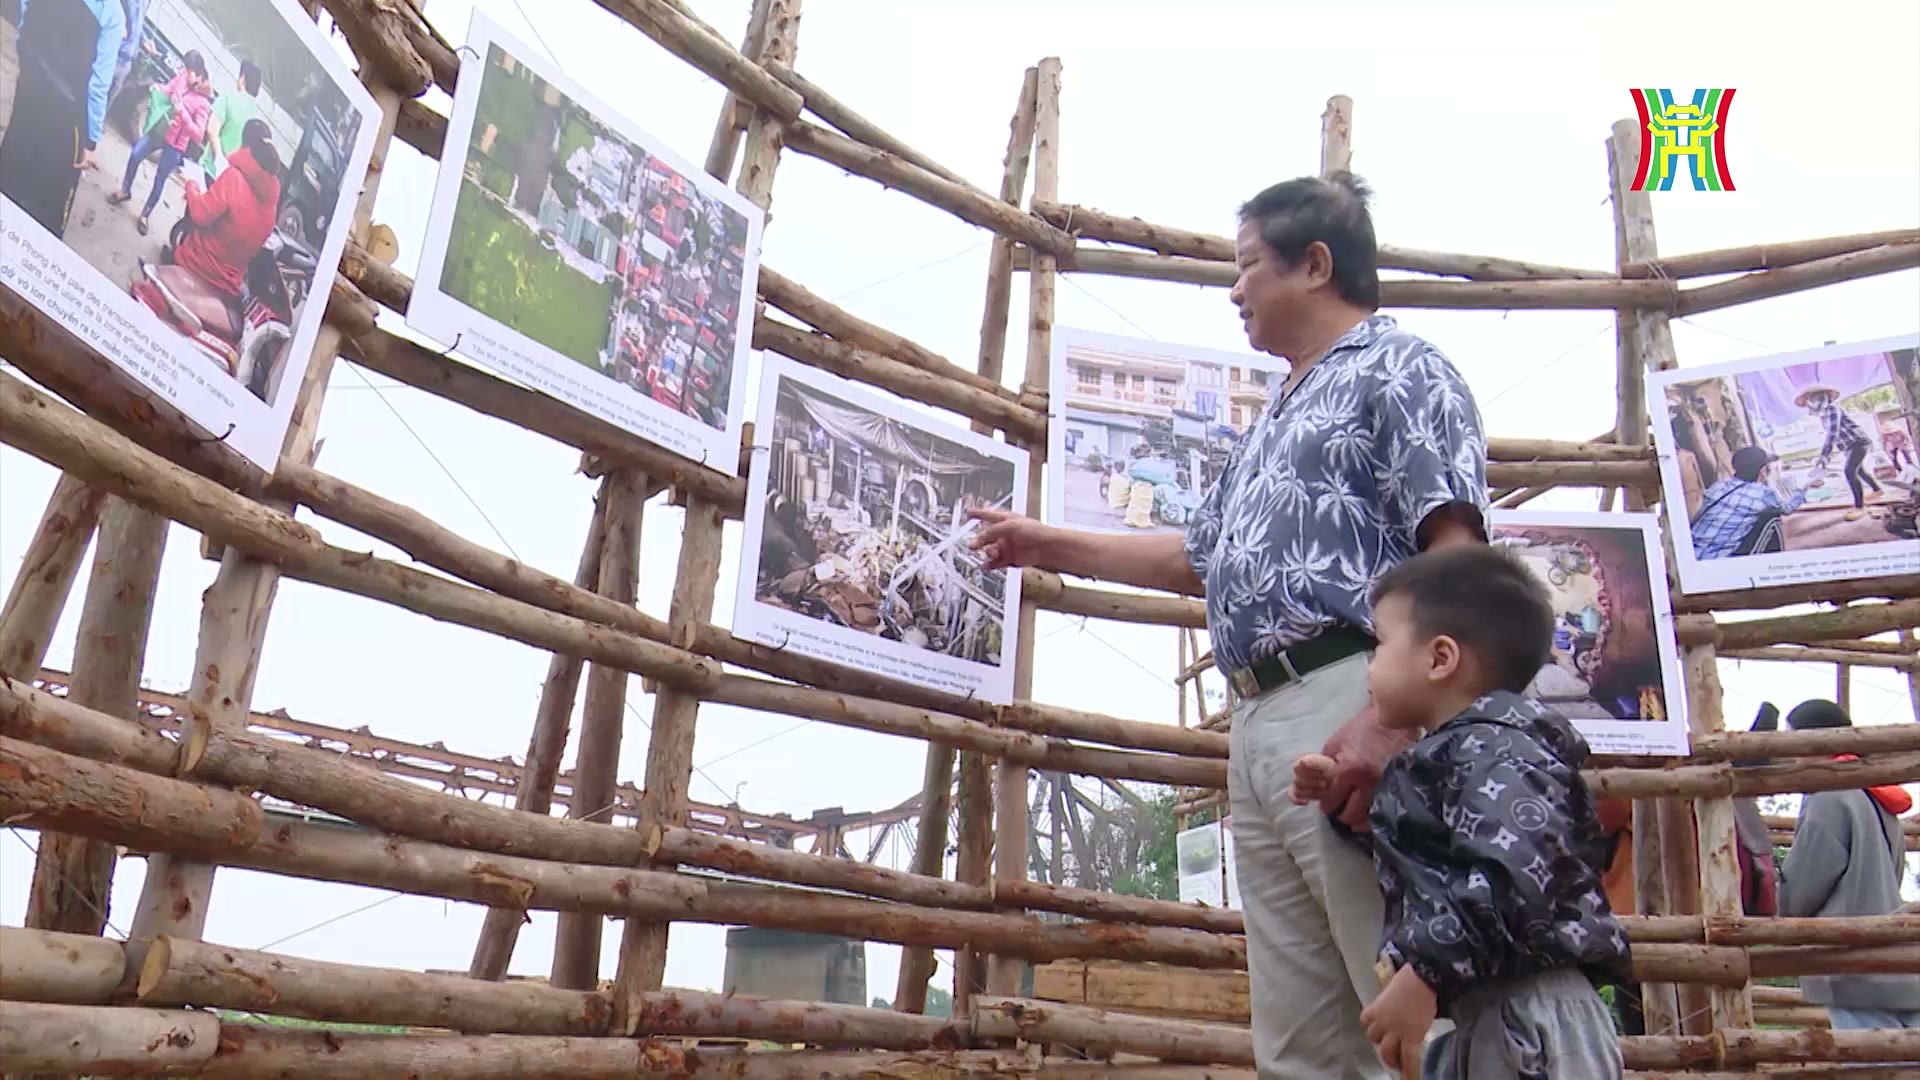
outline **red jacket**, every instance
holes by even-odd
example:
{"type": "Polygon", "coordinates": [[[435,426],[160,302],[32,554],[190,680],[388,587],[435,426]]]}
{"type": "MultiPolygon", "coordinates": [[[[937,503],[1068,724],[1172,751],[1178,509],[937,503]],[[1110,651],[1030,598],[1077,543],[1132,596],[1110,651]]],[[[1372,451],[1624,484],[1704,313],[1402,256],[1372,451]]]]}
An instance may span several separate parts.
{"type": "Polygon", "coordinates": [[[216,288],[236,298],[241,294],[246,266],[273,232],[280,189],[279,179],[263,170],[244,147],[229,155],[228,166],[205,192],[190,184],[186,191],[186,210],[195,227],[177,249],[174,261],[216,288]]]}

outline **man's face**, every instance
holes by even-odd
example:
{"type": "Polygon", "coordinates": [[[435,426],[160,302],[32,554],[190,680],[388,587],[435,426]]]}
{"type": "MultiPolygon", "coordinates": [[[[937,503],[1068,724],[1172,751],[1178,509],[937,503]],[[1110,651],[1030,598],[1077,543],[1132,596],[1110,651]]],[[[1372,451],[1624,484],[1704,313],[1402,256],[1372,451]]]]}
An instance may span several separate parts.
{"type": "Polygon", "coordinates": [[[1261,237],[1261,220],[1249,220],[1240,228],[1236,241],[1236,259],[1239,275],[1229,297],[1239,311],[1250,346],[1259,351],[1284,356],[1293,329],[1313,287],[1311,249],[1295,268],[1285,265],[1261,237]]]}

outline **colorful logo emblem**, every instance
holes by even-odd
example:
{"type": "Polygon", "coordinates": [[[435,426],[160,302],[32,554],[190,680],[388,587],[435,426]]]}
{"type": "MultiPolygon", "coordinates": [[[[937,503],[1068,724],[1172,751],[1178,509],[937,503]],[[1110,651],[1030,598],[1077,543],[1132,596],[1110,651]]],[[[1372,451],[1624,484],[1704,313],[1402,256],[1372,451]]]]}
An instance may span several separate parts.
{"type": "Polygon", "coordinates": [[[1668,191],[1686,162],[1695,191],[1734,191],[1727,160],[1725,139],[1728,113],[1735,89],[1695,89],[1689,101],[1677,101],[1671,90],[1631,89],[1641,127],[1641,157],[1632,189],[1638,191],[1668,191]]]}

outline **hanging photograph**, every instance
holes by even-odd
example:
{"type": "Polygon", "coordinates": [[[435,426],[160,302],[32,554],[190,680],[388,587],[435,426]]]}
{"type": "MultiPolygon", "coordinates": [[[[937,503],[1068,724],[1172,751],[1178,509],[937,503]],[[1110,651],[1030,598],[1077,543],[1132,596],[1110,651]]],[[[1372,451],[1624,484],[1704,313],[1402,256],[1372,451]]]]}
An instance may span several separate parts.
{"type": "Polygon", "coordinates": [[[1920,334],[1649,375],[1649,415],[1661,462],[1662,480],[1682,592],[1696,593],[1920,572],[1920,469],[1915,457],[1920,441],[1920,334]]]}
{"type": "Polygon", "coordinates": [[[277,460],[366,172],[378,123],[378,109],[347,63],[294,0],[154,0],[144,4],[20,0],[0,6],[0,286],[13,291],[102,354],[115,373],[268,471],[277,460]]]}
{"type": "Polygon", "coordinates": [[[476,11],[473,17],[407,324],[465,357],[670,450],[730,475],[736,473],[763,214],[751,201],[684,160],[560,73],[542,52],[517,41],[476,11]]]}
{"type": "Polygon", "coordinates": [[[1555,614],[1552,656],[1526,692],[1570,719],[1598,754],[1687,754],[1689,743],[1680,661],[1673,629],[1665,560],[1657,515],[1646,513],[1572,513],[1497,509],[1490,514],[1491,539],[1527,566],[1547,588],[1555,614]]]}
{"type": "Polygon", "coordinates": [[[1267,406],[1270,377],[1284,381],[1287,364],[1276,357],[1225,352],[1055,327],[1052,338],[1051,383],[1053,398],[1047,463],[1047,521],[1082,530],[1141,533],[1181,533],[1223,468],[1234,445],[1267,406]]]}
{"type": "Polygon", "coordinates": [[[1176,833],[1177,875],[1180,903],[1195,903],[1217,908],[1226,906],[1227,873],[1224,852],[1226,835],[1219,820],[1176,833]]]}
{"type": "Polygon", "coordinates": [[[1018,509],[1026,499],[1028,458],[1024,452],[915,411],[896,399],[862,389],[839,378],[767,353],[763,363],[742,557],[733,628],[736,636],[950,692],[1008,704],[1012,696],[1020,574],[986,570],[967,542],[980,525],[968,517],[973,508],[1018,509]]]}

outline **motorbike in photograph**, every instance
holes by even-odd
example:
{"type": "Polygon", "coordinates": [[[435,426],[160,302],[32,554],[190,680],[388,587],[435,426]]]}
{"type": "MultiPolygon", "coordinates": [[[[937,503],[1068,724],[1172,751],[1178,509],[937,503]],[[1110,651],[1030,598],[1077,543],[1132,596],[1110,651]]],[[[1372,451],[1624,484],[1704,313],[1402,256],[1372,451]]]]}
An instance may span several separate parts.
{"type": "Polygon", "coordinates": [[[282,368],[292,337],[292,314],[302,302],[318,261],[316,254],[299,241],[276,230],[248,262],[241,295],[237,301],[174,261],[174,252],[196,226],[185,216],[172,229],[158,265],[140,259],[139,273],[130,287],[130,293],[262,401],[269,401],[275,373],[282,368]]]}

